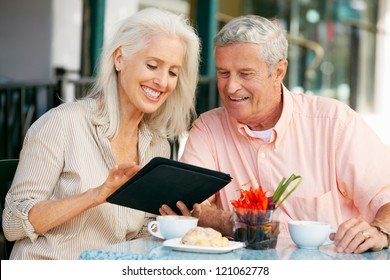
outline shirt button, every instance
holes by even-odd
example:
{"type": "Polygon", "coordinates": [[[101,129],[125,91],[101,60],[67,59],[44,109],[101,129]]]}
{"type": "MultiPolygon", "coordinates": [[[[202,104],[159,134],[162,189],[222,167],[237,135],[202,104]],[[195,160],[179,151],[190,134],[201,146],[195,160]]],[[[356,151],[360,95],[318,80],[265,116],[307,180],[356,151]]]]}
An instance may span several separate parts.
{"type": "Polygon", "coordinates": [[[263,151],[260,155],[260,156],[263,160],[266,156],[266,155],[263,151]]]}

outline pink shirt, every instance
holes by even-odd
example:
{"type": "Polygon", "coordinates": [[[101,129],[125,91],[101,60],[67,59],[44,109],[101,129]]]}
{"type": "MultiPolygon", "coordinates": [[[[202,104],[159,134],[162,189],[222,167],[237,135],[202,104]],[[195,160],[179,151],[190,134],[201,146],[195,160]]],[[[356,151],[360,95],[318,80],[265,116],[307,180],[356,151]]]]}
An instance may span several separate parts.
{"type": "Polygon", "coordinates": [[[335,228],[347,219],[360,216],[369,222],[373,219],[378,209],[384,204],[390,202],[390,151],[373,132],[357,113],[344,104],[334,99],[291,93],[283,87],[283,112],[273,130],[270,142],[265,142],[251,131],[247,126],[230,119],[225,108],[217,108],[203,114],[194,122],[181,161],[231,174],[233,180],[215,196],[217,205],[226,210],[232,210],[231,200],[239,198],[239,190],[261,185],[268,194],[272,195],[282,178],[287,178],[293,173],[303,177],[301,185],[283,204],[280,209],[281,233],[286,235],[287,231],[286,221],[291,220],[316,220],[328,222],[335,228]]]}

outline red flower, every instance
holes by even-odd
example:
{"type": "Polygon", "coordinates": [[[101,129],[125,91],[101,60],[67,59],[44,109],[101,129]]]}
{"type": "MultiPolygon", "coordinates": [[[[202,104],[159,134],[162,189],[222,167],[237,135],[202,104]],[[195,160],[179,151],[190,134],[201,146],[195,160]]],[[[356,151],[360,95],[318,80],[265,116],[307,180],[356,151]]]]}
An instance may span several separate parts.
{"type": "Polygon", "coordinates": [[[235,208],[242,208],[251,209],[266,210],[268,207],[268,198],[265,194],[261,186],[259,186],[258,189],[252,187],[251,186],[249,190],[241,190],[240,193],[240,199],[230,201],[235,208]]]}
{"type": "Polygon", "coordinates": [[[266,196],[261,186],[260,185],[257,189],[251,186],[249,190],[240,190],[240,198],[237,200],[232,200],[231,203],[235,208],[253,209],[262,210],[270,210],[277,209],[296,189],[300,184],[302,180],[301,176],[293,174],[286,180],[284,176],[276,189],[274,194],[270,197],[266,196]],[[291,183],[296,180],[298,180],[295,186],[288,190],[286,194],[282,197],[291,183]]]}

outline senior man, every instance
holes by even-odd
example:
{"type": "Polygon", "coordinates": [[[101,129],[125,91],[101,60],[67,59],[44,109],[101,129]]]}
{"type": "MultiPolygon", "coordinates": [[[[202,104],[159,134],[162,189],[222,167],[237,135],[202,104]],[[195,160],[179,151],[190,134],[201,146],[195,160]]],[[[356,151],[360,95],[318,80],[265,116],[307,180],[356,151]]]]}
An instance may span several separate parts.
{"type": "MultiPolygon", "coordinates": [[[[200,166],[229,173],[233,178],[232,182],[206,202],[194,205],[192,213],[179,201],[178,205],[183,214],[199,216],[199,225],[212,227],[227,235],[232,235],[232,219],[233,215],[231,201],[238,198],[242,189],[261,185],[265,192],[273,193],[282,178],[294,173],[303,177],[301,185],[280,207],[281,234],[288,234],[287,224],[288,220],[317,220],[327,222],[337,229],[337,233],[331,237],[335,242],[337,252],[359,253],[369,250],[380,250],[389,246],[390,217],[390,151],[354,110],[335,99],[291,93],[282,83],[288,67],[287,54],[288,45],[284,32],[277,24],[262,17],[249,15],[236,18],[227,23],[215,37],[215,58],[217,73],[218,90],[223,106],[202,114],[193,124],[181,161],[200,166]]],[[[171,209],[164,204],[160,209],[160,214],[173,214],[171,209]]]]}

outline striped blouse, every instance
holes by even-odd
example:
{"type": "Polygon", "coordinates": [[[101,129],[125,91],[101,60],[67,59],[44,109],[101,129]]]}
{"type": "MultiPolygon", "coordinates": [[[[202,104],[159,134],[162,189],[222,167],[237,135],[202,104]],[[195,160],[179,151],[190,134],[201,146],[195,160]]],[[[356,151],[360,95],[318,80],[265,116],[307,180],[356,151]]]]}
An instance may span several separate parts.
{"type": "MultiPolygon", "coordinates": [[[[105,134],[108,125],[95,125],[92,121],[92,115],[97,109],[96,100],[89,99],[72,103],[66,103],[52,109],[35,122],[30,128],[25,138],[20,156],[20,160],[13,183],[6,197],[5,208],[3,212],[3,230],[8,240],[16,240],[10,259],[78,259],[83,250],[102,247],[111,244],[125,241],[134,238],[142,233],[148,221],[153,215],[137,210],[111,204],[105,203],[87,210],[74,218],[56,227],[43,234],[37,235],[28,219],[28,212],[39,200],[58,199],[84,192],[100,185],[106,180],[110,169],[115,165],[115,160],[111,150],[110,143],[105,134]]],[[[167,140],[151,132],[144,124],[140,124],[138,149],[140,164],[144,165],[156,156],[170,157],[170,146],[167,140]]]]}

